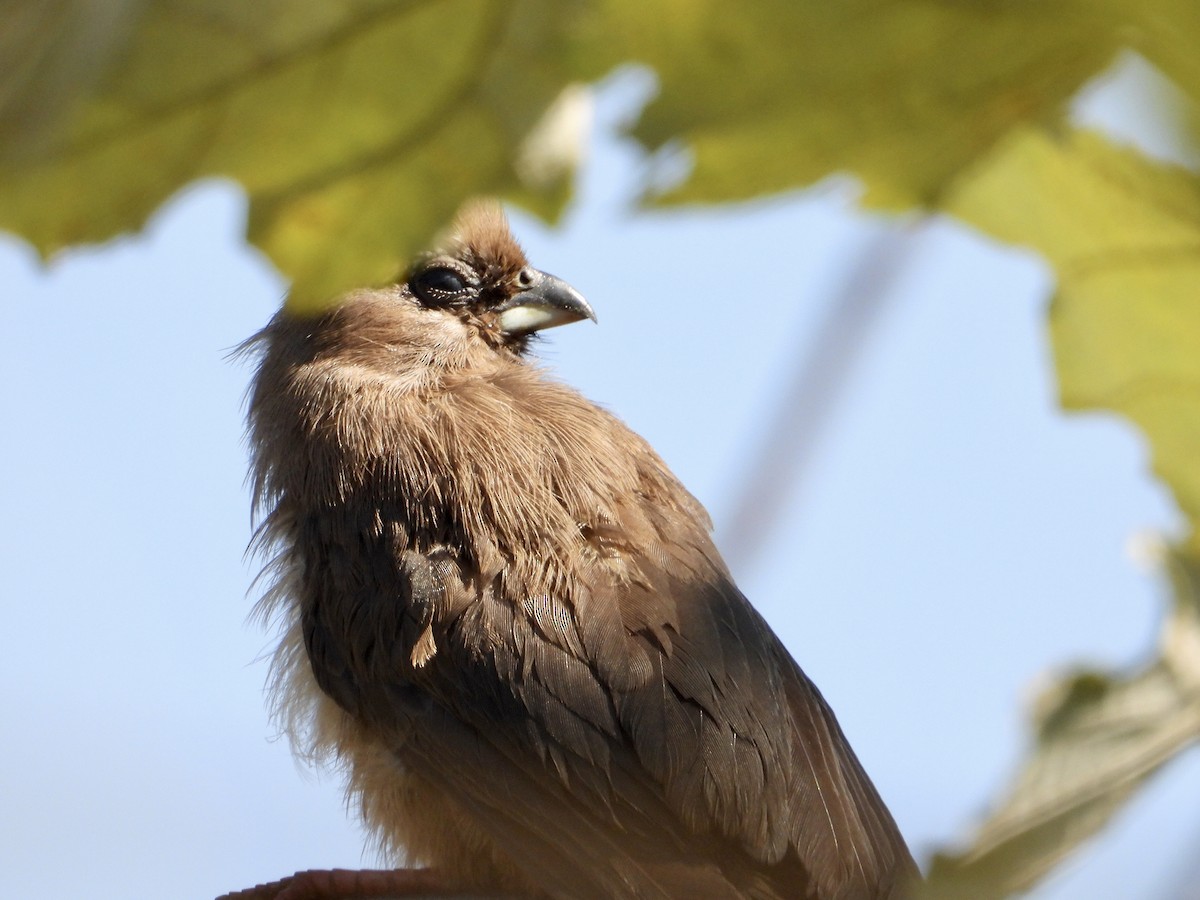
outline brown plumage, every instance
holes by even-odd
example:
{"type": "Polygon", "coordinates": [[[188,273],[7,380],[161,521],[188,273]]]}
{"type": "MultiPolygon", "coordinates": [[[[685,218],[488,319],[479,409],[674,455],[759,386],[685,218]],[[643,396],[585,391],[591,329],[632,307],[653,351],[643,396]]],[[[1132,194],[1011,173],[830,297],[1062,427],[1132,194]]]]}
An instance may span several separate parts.
{"type": "Polygon", "coordinates": [[[351,293],[335,310],[311,319],[282,312],[251,342],[262,355],[249,413],[258,502],[265,513],[259,540],[274,553],[275,584],[262,603],[288,630],[276,657],[277,699],[289,728],[309,752],[341,762],[368,824],[387,849],[438,871],[447,887],[565,897],[896,897],[916,870],[903,840],[821,696],[736,587],[710,538],[709,517],[646,443],[614,417],[540,371],[524,355],[532,331],[592,315],[568,286],[529,267],[498,207],[474,206],[460,216],[451,240],[394,287],[351,293]]]}

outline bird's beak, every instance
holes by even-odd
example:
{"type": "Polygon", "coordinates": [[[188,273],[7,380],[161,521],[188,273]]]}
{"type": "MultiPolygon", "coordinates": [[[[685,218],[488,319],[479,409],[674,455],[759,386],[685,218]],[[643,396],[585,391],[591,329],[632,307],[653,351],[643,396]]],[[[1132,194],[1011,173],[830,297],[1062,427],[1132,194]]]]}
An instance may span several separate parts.
{"type": "Polygon", "coordinates": [[[498,307],[500,329],[506,334],[513,336],[526,335],[537,331],[586,319],[596,320],[595,313],[582,295],[565,282],[550,274],[529,268],[522,271],[522,285],[525,289],[514,295],[498,307]]]}

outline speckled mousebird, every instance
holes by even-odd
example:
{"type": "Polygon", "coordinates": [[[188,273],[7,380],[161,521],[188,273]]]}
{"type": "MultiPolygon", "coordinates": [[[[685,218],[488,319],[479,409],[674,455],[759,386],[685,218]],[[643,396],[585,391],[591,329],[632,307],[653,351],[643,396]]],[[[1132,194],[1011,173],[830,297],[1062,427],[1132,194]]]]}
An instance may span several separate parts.
{"type": "MultiPolygon", "coordinates": [[[[529,265],[498,206],[478,203],[462,211],[443,247],[420,258],[399,284],[350,293],[328,311],[308,318],[284,309],[248,344],[260,357],[249,414],[261,543],[271,553],[274,585],[261,603],[287,629],[275,659],[276,700],[299,743],[342,764],[367,824],[389,852],[430,870],[416,875],[428,889],[576,898],[894,898],[918,875],[904,840],[820,694],[736,586],[711,539],[709,517],[646,442],[617,419],[532,364],[527,351],[536,331],[595,316],[584,298],[564,282],[529,265]]],[[[323,887],[331,894],[372,890],[344,873],[323,887]]]]}

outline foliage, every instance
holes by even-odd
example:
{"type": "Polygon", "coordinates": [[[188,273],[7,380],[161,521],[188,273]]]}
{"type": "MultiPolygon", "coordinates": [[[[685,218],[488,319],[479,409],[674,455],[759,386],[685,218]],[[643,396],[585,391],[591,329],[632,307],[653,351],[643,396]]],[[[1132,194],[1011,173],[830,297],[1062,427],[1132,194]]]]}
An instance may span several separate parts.
{"type": "Polygon", "coordinates": [[[1083,670],[1072,672],[1046,690],[1035,706],[1036,748],[1007,796],[989,816],[968,850],[934,857],[927,896],[935,898],[986,898],[1028,889],[1083,840],[1100,829],[1146,779],[1195,740],[1200,731],[1200,574],[1193,557],[1171,552],[1167,560],[1176,593],[1174,607],[1164,626],[1158,659],[1132,674],[1083,670]]]}
{"type": "MultiPolygon", "coordinates": [[[[1046,257],[1059,277],[1050,322],[1064,406],[1116,410],[1143,428],[1157,469],[1194,527],[1200,507],[1200,302],[1200,177],[1071,126],[1067,104],[1122,48],[1139,52],[1192,98],[1200,97],[1200,7],[1191,0],[972,0],[846,0],[838,4],[768,0],[742,5],[708,0],[274,0],[253,4],[222,0],[8,3],[0,36],[0,226],[28,238],[43,254],[137,228],[163,199],[198,176],[237,178],[250,197],[249,237],[292,281],[292,305],[316,309],[347,287],[389,279],[470,194],[501,194],[552,218],[566,200],[585,135],[583,83],[628,60],[651,65],[662,88],[631,131],[648,149],[685,145],[695,164],[688,179],[648,203],[729,202],[812,183],[836,171],[862,179],[867,204],[891,210],[942,209],[1002,240],[1031,246],[1046,257]]],[[[1200,541],[1194,530],[1168,553],[1175,597],[1158,658],[1138,673],[1071,673],[1047,695],[1027,765],[969,849],[937,859],[930,888],[937,895],[984,896],[1022,889],[1104,823],[1142,780],[1200,734],[1198,593],[1200,541]]]]}

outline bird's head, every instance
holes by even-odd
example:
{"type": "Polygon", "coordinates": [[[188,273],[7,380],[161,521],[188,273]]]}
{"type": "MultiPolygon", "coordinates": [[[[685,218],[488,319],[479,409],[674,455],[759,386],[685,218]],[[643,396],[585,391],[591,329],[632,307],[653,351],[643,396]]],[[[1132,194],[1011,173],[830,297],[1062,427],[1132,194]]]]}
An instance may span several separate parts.
{"type": "Polygon", "coordinates": [[[294,367],[318,361],[330,366],[350,365],[342,374],[364,369],[403,374],[408,385],[424,385],[440,371],[476,368],[479,372],[511,361],[523,354],[536,331],[596,316],[580,293],[556,277],[530,267],[498,204],[476,203],[465,208],[438,249],[422,256],[400,280],[388,286],[351,291],[331,308],[315,316],[293,312],[285,306],[268,327],[245,345],[266,348],[263,369],[286,379],[294,367]]]}
{"type": "Polygon", "coordinates": [[[532,335],[544,329],[586,319],[596,320],[594,312],[582,295],[561,279],[530,266],[519,244],[511,233],[503,210],[495,203],[475,203],[466,207],[456,220],[443,247],[420,258],[405,277],[403,287],[412,300],[431,315],[456,317],[492,346],[520,354],[525,350],[532,335]]]}

